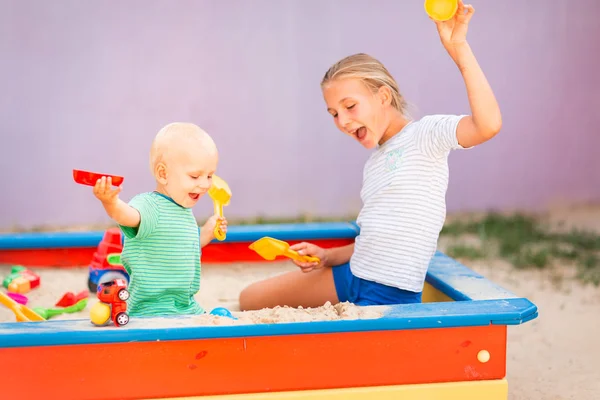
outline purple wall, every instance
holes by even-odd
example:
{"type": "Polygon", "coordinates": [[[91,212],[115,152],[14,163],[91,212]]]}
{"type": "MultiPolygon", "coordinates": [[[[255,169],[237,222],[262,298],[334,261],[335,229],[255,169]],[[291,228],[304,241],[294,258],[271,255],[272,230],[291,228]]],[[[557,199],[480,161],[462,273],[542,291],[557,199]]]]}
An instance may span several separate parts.
{"type": "MultiPolygon", "coordinates": [[[[461,76],[441,46],[435,27],[423,11],[422,1],[265,1],[147,1],[109,2],[0,0],[0,119],[1,127],[0,166],[4,175],[0,227],[109,222],[89,189],[71,181],[72,167],[126,175],[123,199],[154,187],[148,168],[148,149],[153,136],[163,125],[176,120],[194,121],[214,136],[221,153],[220,175],[229,181],[234,196],[225,213],[231,217],[315,215],[342,215],[358,211],[362,166],[368,152],[336,130],[325,108],[318,85],[324,72],[336,59],[361,50],[382,59],[397,79],[406,98],[418,107],[415,114],[469,112],[461,76]]],[[[583,201],[600,200],[600,148],[599,80],[597,72],[600,2],[594,0],[562,2],[505,0],[501,2],[475,1],[476,13],[470,27],[470,42],[495,91],[503,111],[504,131],[491,142],[475,150],[452,153],[448,211],[511,207],[536,208],[558,200],[583,201]]],[[[208,196],[196,210],[201,219],[211,208],[208,196]]]]}

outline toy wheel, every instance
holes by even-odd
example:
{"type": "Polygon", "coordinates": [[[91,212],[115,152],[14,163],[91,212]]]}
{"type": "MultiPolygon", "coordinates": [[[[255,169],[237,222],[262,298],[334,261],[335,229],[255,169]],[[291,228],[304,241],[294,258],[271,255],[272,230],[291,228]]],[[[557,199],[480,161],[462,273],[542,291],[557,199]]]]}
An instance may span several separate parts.
{"type": "Polygon", "coordinates": [[[129,321],[129,317],[127,313],[123,312],[122,312],[118,314],[117,315],[115,319],[115,320],[118,326],[122,326],[126,325],[129,321]]]}
{"type": "Polygon", "coordinates": [[[95,284],[92,280],[88,278],[88,288],[91,294],[92,293],[96,293],[97,291],[97,284],[95,284]]]}
{"type": "Polygon", "coordinates": [[[130,297],[130,293],[126,289],[122,289],[118,292],[118,296],[121,301],[125,301],[130,297]]]}

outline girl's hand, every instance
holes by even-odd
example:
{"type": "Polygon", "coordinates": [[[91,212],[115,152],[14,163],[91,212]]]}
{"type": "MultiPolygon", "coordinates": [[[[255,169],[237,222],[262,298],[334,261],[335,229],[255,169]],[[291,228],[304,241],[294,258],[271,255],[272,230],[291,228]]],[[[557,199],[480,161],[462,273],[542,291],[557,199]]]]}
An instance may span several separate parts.
{"type": "Polygon", "coordinates": [[[290,246],[290,249],[297,251],[301,255],[306,255],[320,258],[320,263],[314,262],[303,262],[292,260],[294,264],[295,264],[301,268],[302,272],[309,272],[315,269],[322,268],[327,266],[327,251],[322,248],[310,243],[303,242],[290,246]]]}
{"type": "Polygon", "coordinates": [[[436,25],[441,41],[443,45],[449,53],[452,58],[455,59],[454,53],[456,47],[467,43],[466,36],[467,36],[468,24],[475,11],[472,5],[465,5],[462,0],[458,0],[458,8],[453,18],[446,21],[434,21],[436,25]]]}

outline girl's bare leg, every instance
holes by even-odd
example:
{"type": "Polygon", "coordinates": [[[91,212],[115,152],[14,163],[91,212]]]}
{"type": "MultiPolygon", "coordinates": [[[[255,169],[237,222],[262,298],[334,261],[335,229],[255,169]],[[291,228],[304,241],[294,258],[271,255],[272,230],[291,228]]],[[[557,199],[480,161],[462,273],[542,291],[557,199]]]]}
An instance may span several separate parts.
{"type": "Polygon", "coordinates": [[[305,307],[320,307],[328,301],[335,305],[339,302],[333,278],[332,268],[326,267],[314,270],[310,272],[294,271],[253,283],[242,291],[239,298],[240,307],[241,311],[260,309],[286,305],[295,308],[299,306],[305,307]]]}

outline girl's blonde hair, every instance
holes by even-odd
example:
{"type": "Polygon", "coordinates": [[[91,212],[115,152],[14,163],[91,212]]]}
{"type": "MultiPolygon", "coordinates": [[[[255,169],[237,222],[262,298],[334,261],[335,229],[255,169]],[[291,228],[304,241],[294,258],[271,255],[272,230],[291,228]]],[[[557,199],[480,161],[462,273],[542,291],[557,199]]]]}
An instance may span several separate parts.
{"type": "Polygon", "coordinates": [[[392,97],[391,105],[407,118],[407,111],[408,105],[400,93],[398,84],[381,62],[374,58],[364,53],[358,53],[344,58],[333,65],[329,69],[325,74],[321,83],[322,90],[328,82],[338,79],[345,79],[352,78],[361,80],[373,93],[377,93],[380,87],[384,86],[390,89],[392,97]]]}

